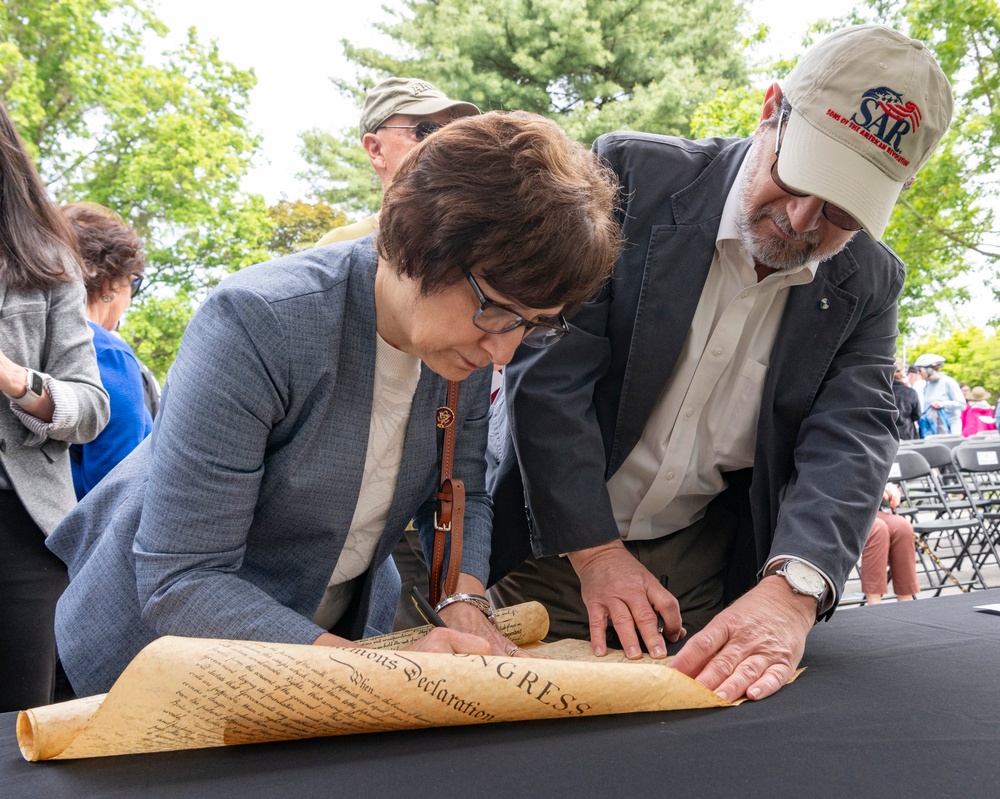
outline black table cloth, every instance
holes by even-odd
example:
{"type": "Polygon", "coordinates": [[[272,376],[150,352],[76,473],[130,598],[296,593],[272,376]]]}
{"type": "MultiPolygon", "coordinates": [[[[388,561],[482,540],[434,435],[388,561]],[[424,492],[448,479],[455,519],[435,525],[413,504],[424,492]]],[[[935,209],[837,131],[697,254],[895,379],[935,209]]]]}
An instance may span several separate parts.
{"type": "Polygon", "coordinates": [[[725,709],[667,712],[420,730],[157,754],[43,763],[24,762],[16,745],[14,712],[0,715],[0,796],[27,799],[113,797],[136,799],[204,797],[365,797],[620,796],[624,794],[678,797],[880,797],[998,797],[1000,787],[1000,616],[973,611],[974,605],[1000,603],[1000,590],[841,611],[810,634],[801,678],[768,699],[725,709]]]}

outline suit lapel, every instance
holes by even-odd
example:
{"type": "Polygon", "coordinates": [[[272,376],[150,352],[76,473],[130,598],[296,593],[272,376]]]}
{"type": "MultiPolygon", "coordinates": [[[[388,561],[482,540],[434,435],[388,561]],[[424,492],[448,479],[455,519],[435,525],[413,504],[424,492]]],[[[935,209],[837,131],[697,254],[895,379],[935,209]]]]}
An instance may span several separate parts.
{"type": "Polygon", "coordinates": [[[688,334],[713,259],[722,211],[729,192],[737,176],[749,143],[741,141],[725,149],[690,185],[670,197],[670,211],[676,223],[653,226],[638,294],[631,346],[622,385],[620,409],[608,465],[608,478],[618,469],[640,438],[646,423],[672,374],[688,334]]]}
{"type": "Polygon", "coordinates": [[[717,220],[691,228],[664,225],[653,229],[639,293],[633,338],[622,386],[621,407],[608,470],[609,477],[618,469],[640,438],[646,423],[671,376],[687,336],[710,266],[711,258],[697,255],[714,247],[718,224],[717,220]]]}
{"type": "MultiPolygon", "coordinates": [[[[832,259],[821,264],[812,283],[791,288],[772,353],[763,396],[764,407],[773,407],[777,404],[803,416],[807,413],[843,339],[859,302],[858,298],[839,286],[859,265],[846,249],[832,259]],[[781,398],[777,397],[775,386],[783,386],[781,398]]],[[[762,455],[759,448],[762,443],[758,435],[758,457],[762,455]]]]}
{"type": "MultiPolygon", "coordinates": [[[[327,412],[329,423],[326,432],[337,455],[337,463],[324,467],[329,476],[331,497],[335,515],[330,521],[330,527],[341,540],[345,540],[356,508],[360,492],[368,441],[372,405],[375,362],[375,347],[374,276],[376,260],[373,252],[369,253],[358,244],[353,255],[343,315],[344,322],[338,347],[331,347],[330,356],[333,360],[335,385],[327,412]]],[[[334,561],[339,555],[339,549],[334,554],[334,561]]]]}

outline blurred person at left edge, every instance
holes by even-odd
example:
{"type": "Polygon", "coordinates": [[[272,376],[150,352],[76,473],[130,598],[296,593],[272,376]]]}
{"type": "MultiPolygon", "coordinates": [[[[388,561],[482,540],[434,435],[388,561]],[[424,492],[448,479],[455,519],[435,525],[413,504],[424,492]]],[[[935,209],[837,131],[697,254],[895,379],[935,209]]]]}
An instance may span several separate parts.
{"type": "Polygon", "coordinates": [[[53,625],[56,602],[68,579],[63,563],[45,548],[45,538],[75,504],[68,445],[93,440],[108,421],[109,399],[101,384],[93,344],[84,313],[84,293],[71,229],[48,199],[42,183],[6,110],[0,105],[0,390],[6,395],[0,399],[0,625],[0,713],[53,702],[55,682],[56,648],[53,625]]]}

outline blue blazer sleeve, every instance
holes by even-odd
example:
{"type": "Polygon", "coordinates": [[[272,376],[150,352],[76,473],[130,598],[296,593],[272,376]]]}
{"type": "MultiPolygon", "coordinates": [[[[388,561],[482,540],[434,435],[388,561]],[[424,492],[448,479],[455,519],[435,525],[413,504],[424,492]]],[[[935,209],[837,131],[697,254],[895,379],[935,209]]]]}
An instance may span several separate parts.
{"type": "Polygon", "coordinates": [[[133,546],[138,595],[143,621],[159,634],[311,643],[323,630],[238,574],[244,562],[264,472],[270,430],[284,417],[288,398],[290,360],[286,332],[266,301],[252,291],[219,289],[209,297],[189,325],[167,381],[141,517],[133,546]]]}

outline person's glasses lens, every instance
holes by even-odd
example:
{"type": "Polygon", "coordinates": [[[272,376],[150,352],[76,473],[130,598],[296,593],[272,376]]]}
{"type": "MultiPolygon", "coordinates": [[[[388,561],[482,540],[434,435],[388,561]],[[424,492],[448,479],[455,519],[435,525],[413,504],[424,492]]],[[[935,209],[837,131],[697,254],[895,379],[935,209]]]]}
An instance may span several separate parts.
{"type": "Polygon", "coordinates": [[[829,222],[838,228],[849,231],[856,231],[861,230],[862,226],[855,218],[842,209],[828,202],[824,204],[823,213],[829,222]]]}
{"type": "Polygon", "coordinates": [[[522,325],[525,320],[518,314],[486,300],[481,307],[474,321],[477,327],[487,332],[496,333],[506,333],[522,325]]]}
{"type": "Polygon", "coordinates": [[[414,126],[414,131],[417,141],[422,141],[428,136],[442,128],[444,126],[439,123],[431,121],[423,121],[414,126]]]}
{"type": "MultiPolygon", "coordinates": [[[[828,202],[824,202],[822,213],[829,222],[842,230],[855,231],[861,230],[862,226],[855,218],[839,207],[828,202]]],[[[778,173],[778,155],[776,154],[771,170],[771,177],[776,186],[787,194],[796,197],[805,197],[810,196],[796,191],[783,182],[778,173]]]]}
{"type": "Polygon", "coordinates": [[[522,343],[530,347],[538,349],[548,347],[563,338],[568,331],[562,328],[556,328],[537,326],[529,330],[522,339],[522,343]]]}
{"type": "Polygon", "coordinates": [[[131,290],[131,295],[133,299],[139,292],[141,288],[143,281],[143,276],[137,276],[130,284],[131,290]]]}

